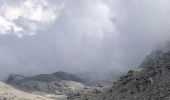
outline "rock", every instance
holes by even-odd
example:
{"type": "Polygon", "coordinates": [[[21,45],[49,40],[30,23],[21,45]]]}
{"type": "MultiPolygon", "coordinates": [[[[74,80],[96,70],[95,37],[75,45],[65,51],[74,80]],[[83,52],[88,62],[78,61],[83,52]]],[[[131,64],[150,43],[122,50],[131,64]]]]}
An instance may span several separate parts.
{"type": "MultiPolygon", "coordinates": [[[[86,100],[87,98],[90,100],[170,100],[170,69],[170,51],[162,53],[157,53],[153,56],[148,59],[145,60],[145,63],[141,64],[138,69],[131,70],[126,74],[128,75],[122,76],[116,83],[115,81],[113,87],[109,89],[105,89],[103,88],[102,92],[99,93],[91,92],[86,93],[88,94],[82,93],[78,98],[73,96],[68,99],[69,100],[86,100]]],[[[88,90],[83,90],[86,91],[88,90]]]]}

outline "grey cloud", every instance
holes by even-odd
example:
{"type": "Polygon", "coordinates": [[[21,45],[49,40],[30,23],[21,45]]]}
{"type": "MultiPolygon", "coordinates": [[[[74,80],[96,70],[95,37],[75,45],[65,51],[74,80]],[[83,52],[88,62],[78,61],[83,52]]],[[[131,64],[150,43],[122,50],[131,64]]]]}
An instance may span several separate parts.
{"type": "Polygon", "coordinates": [[[168,5],[170,2],[167,0],[125,0],[77,0],[64,0],[64,2],[61,0],[49,0],[53,5],[57,5],[62,3],[64,7],[61,11],[59,16],[57,20],[47,26],[43,26],[42,30],[37,31],[37,34],[33,36],[26,36],[22,38],[18,38],[14,36],[10,35],[6,35],[0,36],[0,70],[4,70],[0,75],[4,76],[10,73],[36,74],[41,73],[48,73],[56,71],[62,70],[70,72],[77,72],[75,73],[90,71],[97,71],[99,72],[111,70],[115,73],[127,71],[128,69],[136,67],[144,58],[155,46],[159,45],[168,41],[170,37],[169,30],[169,21],[170,15],[167,13],[170,11],[168,5]]]}

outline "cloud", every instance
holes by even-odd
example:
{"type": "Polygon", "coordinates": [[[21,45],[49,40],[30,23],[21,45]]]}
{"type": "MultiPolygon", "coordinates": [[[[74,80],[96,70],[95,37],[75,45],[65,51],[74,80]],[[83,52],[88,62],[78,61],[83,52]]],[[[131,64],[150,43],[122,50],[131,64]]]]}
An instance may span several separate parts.
{"type": "Polygon", "coordinates": [[[0,0],[1,5],[0,12],[0,34],[6,34],[4,35],[0,35],[0,56],[0,69],[7,71],[3,75],[11,73],[21,73],[28,74],[47,73],[62,70],[72,72],[85,72],[90,71],[95,72],[112,71],[114,75],[121,73],[137,66],[144,58],[148,54],[158,45],[166,43],[170,38],[169,29],[170,21],[169,6],[170,2],[167,0],[105,0],[38,0],[0,0]],[[12,35],[24,37],[19,39],[12,35]],[[9,71],[8,68],[17,69],[9,71]],[[26,35],[35,35],[33,36],[28,36],[26,35]]]}
{"type": "Polygon", "coordinates": [[[87,0],[82,0],[78,2],[76,3],[78,4],[72,3],[76,1],[73,0],[69,0],[71,1],[67,1],[64,11],[61,13],[63,14],[62,17],[64,17],[59,19],[64,22],[62,26],[63,27],[67,29],[68,31],[72,31],[69,33],[73,33],[73,32],[80,36],[84,36],[84,35],[88,37],[104,38],[106,36],[113,35],[110,33],[115,33],[116,35],[116,30],[114,24],[113,22],[112,24],[112,20],[115,17],[111,10],[106,3],[100,0],[95,0],[91,1],[87,0]],[[63,20],[68,20],[66,21],[63,20]],[[80,9],[77,9],[78,8],[80,9]]]}
{"type": "Polygon", "coordinates": [[[23,0],[19,2],[19,0],[17,1],[15,1],[19,3],[20,4],[10,3],[11,4],[7,3],[10,2],[13,2],[9,0],[8,1],[8,2],[5,2],[4,1],[1,5],[0,12],[0,33],[3,34],[14,34],[18,36],[18,37],[22,37],[25,35],[33,35],[35,34],[37,30],[41,29],[40,26],[42,26],[44,24],[48,24],[53,22],[59,15],[59,11],[60,7],[56,8],[58,7],[51,6],[46,0],[23,0]],[[23,24],[27,27],[24,27],[20,24],[17,23],[23,23],[25,21],[27,21],[23,24]],[[20,21],[18,20],[22,19],[22,22],[20,21]]]}

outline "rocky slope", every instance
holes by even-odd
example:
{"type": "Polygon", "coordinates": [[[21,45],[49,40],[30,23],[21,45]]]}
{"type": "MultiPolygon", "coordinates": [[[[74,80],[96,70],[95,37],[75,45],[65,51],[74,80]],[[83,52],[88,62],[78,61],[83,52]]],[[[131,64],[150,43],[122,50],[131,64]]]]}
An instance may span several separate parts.
{"type": "Polygon", "coordinates": [[[7,78],[7,83],[11,85],[16,88],[26,92],[40,94],[40,95],[49,94],[54,97],[58,99],[59,96],[65,98],[67,97],[67,95],[72,93],[77,92],[83,89],[84,87],[85,86],[81,83],[79,82],[84,82],[81,79],[72,74],[67,73],[63,72],[55,72],[57,73],[49,74],[42,74],[35,76],[27,77],[20,75],[10,75],[8,79],[7,78]],[[55,97],[56,96],[58,97],[55,97]]]}
{"type": "Polygon", "coordinates": [[[87,92],[83,92],[78,95],[72,95],[68,98],[71,100],[170,100],[170,51],[165,53],[160,54],[154,58],[153,58],[148,62],[147,62],[141,66],[137,69],[131,70],[127,73],[127,75],[121,77],[118,81],[114,83],[112,88],[107,88],[103,89],[103,88],[99,91],[91,92],[85,93],[87,92]]]}

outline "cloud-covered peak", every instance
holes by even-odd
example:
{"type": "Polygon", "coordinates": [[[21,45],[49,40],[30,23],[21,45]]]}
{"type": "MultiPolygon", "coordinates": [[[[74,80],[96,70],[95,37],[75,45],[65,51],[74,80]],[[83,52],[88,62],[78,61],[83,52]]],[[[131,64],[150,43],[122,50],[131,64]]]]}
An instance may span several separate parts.
{"type": "Polygon", "coordinates": [[[61,7],[58,7],[58,8],[51,5],[50,4],[47,0],[19,0],[15,1],[19,4],[14,3],[13,0],[7,0],[5,3],[5,1],[1,4],[0,11],[0,34],[14,34],[18,36],[18,37],[22,37],[25,35],[33,35],[35,34],[37,30],[41,29],[40,26],[44,24],[49,24],[56,20],[59,14],[59,11],[61,7]],[[11,3],[8,3],[9,2],[11,3]]]}

